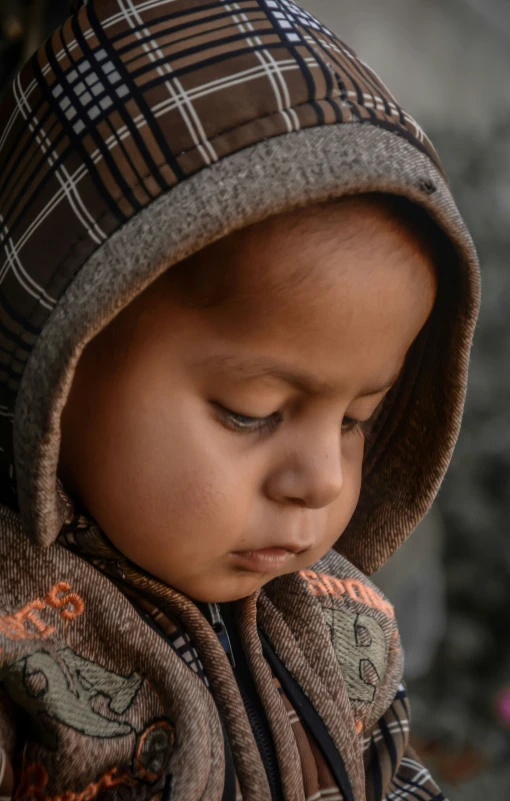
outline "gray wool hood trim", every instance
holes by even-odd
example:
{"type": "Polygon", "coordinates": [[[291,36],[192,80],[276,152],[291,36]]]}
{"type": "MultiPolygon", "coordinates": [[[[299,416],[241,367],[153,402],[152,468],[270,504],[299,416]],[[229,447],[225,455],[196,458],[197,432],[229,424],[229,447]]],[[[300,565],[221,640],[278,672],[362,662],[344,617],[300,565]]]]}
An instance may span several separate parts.
{"type": "MultiPolygon", "coordinates": [[[[24,373],[16,403],[14,425],[14,448],[20,510],[25,528],[34,540],[45,547],[55,541],[63,521],[63,510],[55,489],[60,441],[60,418],[70,389],[76,365],[85,345],[125,307],[166,269],[228,233],[275,214],[348,195],[375,191],[402,195],[426,209],[446,233],[456,251],[460,273],[458,314],[451,312],[444,357],[437,355],[437,372],[420,382],[418,375],[412,390],[402,395],[411,412],[403,409],[396,415],[390,442],[385,436],[384,453],[392,452],[380,468],[380,453],[374,453],[363,486],[359,506],[350,525],[338,542],[338,549],[366,573],[374,572],[411,532],[432,503],[450,459],[460,425],[466,385],[470,346],[479,303],[478,263],[473,244],[442,177],[429,158],[395,134],[366,124],[313,128],[264,141],[211,165],[157,199],[111,236],[86,262],[54,309],[35,346],[24,373]],[[433,423],[421,443],[412,442],[414,464],[425,450],[431,454],[426,467],[417,468],[412,476],[405,475],[412,465],[405,463],[405,444],[409,443],[410,415],[424,414],[413,406],[418,389],[433,392],[433,385],[439,381],[448,400],[441,410],[431,397],[433,423]]],[[[426,356],[420,374],[426,370],[426,356]]]]}

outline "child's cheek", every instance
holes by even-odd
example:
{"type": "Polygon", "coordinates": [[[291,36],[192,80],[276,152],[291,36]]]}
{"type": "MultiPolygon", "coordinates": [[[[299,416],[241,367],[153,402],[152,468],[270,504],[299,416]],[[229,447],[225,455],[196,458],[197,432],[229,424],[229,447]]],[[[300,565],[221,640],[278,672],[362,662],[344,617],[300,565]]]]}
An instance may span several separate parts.
{"type": "Polygon", "coordinates": [[[341,533],[343,533],[355,510],[358,503],[361,490],[364,449],[364,440],[362,435],[358,433],[351,433],[342,438],[342,454],[343,488],[340,503],[342,510],[341,533]]]}

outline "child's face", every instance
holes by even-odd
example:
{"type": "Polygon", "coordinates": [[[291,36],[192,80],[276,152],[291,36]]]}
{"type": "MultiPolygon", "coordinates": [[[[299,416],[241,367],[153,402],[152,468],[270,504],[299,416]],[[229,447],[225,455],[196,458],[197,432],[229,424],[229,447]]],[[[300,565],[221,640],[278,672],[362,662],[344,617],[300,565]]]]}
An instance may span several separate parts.
{"type": "Polygon", "coordinates": [[[436,292],[433,259],[413,235],[393,220],[383,203],[361,197],[263,222],[205,249],[189,263],[202,276],[228,274],[231,288],[215,306],[187,302],[183,295],[183,266],[164,275],[133,302],[87,347],[80,361],[63,418],[61,472],[65,485],[79,498],[111,540],[130,560],[195,600],[221,602],[246,596],[274,577],[304,568],[321,558],[343,532],[355,509],[360,491],[364,438],[352,421],[368,422],[401,369],[407,352],[432,310],[436,292]]]}

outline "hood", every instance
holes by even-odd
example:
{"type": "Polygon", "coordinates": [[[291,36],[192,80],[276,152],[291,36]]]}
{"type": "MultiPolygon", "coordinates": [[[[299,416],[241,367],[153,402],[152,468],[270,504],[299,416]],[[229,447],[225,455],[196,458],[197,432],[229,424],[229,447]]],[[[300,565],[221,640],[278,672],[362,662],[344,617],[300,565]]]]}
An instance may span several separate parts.
{"type": "Polygon", "coordinates": [[[440,312],[425,345],[411,362],[365,462],[362,495],[353,519],[337,544],[338,550],[366,573],[374,572],[407,537],[431,505],[449,462],[461,421],[471,340],[478,308],[479,284],[476,252],[450,194],[437,154],[419,126],[401,107],[369,67],[325,26],[289,0],[208,0],[93,0],[75,4],[73,13],[22,69],[0,107],[0,467],[4,502],[20,511],[27,534],[45,547],[56,539],[66,514],[56,485],[61,414],[82,349],[119,311],[169,267],[231,231],[287,210],[358,193],[383,192],[404,196],[422,208],[445,234],[439,269],[445,287],[440,312]]]}

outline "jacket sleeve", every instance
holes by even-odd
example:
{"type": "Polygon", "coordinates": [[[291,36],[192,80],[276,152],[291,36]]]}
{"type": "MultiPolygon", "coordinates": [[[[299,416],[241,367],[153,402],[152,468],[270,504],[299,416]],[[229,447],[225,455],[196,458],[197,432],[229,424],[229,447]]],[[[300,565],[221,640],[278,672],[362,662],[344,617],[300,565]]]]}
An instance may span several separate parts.
{"type": "Polygon", "coordinates": [[[447,801],[427,769],[421,762],[409,744],[410,718],[410,708],[405,686],[401,685],[393,702],[384,715],[366,735],[364,742],[364,752],[366,783],[366,801],[433,801],[447,801]]]}

